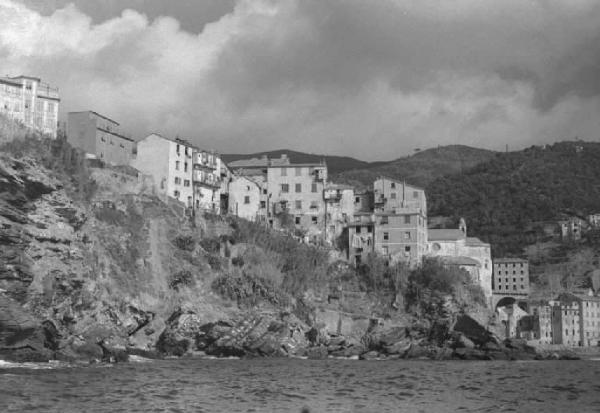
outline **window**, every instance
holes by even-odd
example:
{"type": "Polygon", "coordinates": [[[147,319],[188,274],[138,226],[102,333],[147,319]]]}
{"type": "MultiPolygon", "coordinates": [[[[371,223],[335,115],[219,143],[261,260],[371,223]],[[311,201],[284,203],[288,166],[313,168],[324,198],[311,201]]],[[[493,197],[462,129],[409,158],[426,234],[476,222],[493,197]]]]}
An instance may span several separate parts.
{"type": "Polygon", "coordinates": [[[288,193],[289,191],[289,184],[281,184],[281,192],[284,193],[288,193]]]}
{"type": "Polygon", "coordinates": [[[189,187],[190,185],[190,180],[186,180],[188,179],[184,180],[184,187],[189,187]]]}
{"type": "Polygon", "coordinates": [[[302,185],[300,183],[296,183],[295,186],[295,192],[298,193],[302,192],[302,185]]]}
{"type": "Polygon", "coordinates": [[[295,219],[295,223],[296,225],[300,225],[301,223],[301,218],[300,216],[296,216],[295,219]]]}
{"type": "Polygon", "coordinates": [[[311,192],[316,193],[317,191],[317,185],[316,183],[312,183],[311,186],[311,192]]]}
{"type": "Polygon", "coordinates": [[[301,176],[302,172],[302,168],[300,167],[296,167],[295,170],[295,176],[301,176]]]}
{"type": "Polygon", "coordinates": [[[260,201],[260,208],[266,208],[266,201],[260,201]]]}
{"type": "Polygon", "coordinates": [[[384,232],[383,235],[383,240],[389,240],[389,234],[388,232],[384,232]]]}
{"type": "Polygon", "coordinates": [[[175,161],[175,169],[178,170],[180,169],[180,161],[175,161]]]}
{"type": "Polygon", "coordinates": [[[281,168],[281,176],[287,176],[287,168],[281,168]]]}
{"type": "Polygon", "coordinates": [[[298,209],[302,209],[302,201],[300,200],[296,200],[295,203],[295,208],[298,209]]]}
{"type": "Polygon", "coordinates": [[[245,196],[244,199],[244,204],[250,204],[250,196],[245,196]]]}
{"type": "Polygon", "coordinates": [[[391,199],[396,199],[396,194],[397,196],[396,192],[392,192],[390,195],[391,199]]]}
{"type": "Polygon", "coordinates": [[[188,170],[188,164],[186,161],[184,164],[184,172],[187,172],[188,170]]]}
{"type": "Polygon", "coordinates": [[[404,223],[406,224],[410,224],[411,222],[411,217],[409,215],[405,215],[404,218],[404,223]]]}
{"type": "Polygon", "coordinates": [[[313,224],[317,224],[318,220],[316,216],[313,216],[311,220],[313,224]]]}
{"type": "Polygon", "coordinates": [[[396,185],[393,181],[391,184],[391,188],[394,189],[396,188],[396,185]]]}

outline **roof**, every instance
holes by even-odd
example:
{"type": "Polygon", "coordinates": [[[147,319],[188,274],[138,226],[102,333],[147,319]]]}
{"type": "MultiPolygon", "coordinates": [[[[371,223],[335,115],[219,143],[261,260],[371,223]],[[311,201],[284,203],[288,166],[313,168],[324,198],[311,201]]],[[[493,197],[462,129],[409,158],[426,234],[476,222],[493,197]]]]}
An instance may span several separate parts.
{"type": "Polygon", "coordinates": [[[480,267],[481,266],[480,262],[472,258],[464,256],[460,256],[456,257],[452,256],[439,256],[440,260],[445,264],[450,265],[463,265],[476,266],[480,267]]]}
{"type": "Polygon", "coordinates": [[[482,241],[478,238],[474,237],[467,237],[466,240],[466,245],[469,246],[485,246],[489,247],[491,245],[488,243],[486,243],[482,241]]]}
{"type": "Polygon", "coordinates": [[[112,131],[99,127],[96,128],[101,131],[118,137],[132,142],[136,142],[133,139],[112,131]]]}
{"type": "Polygon", "coordinates": [[[156,136],[163,139],[190,147],[197,150],[201,150],[200,148],[183,139],[177,138],[172,138],[166,137],[158,133],[154,132],[148,135],[141,140],[143,140],[148,138],[151,136],[156,136]]]}
{"type": "Polygon", "coordinates": [[[425,191],[425,189],[421,187],[407,183],[403,180],[401,180],[387,176],[382,175],[377,178],[376,181],[379,180],[386,180],[394,182],[403,185],[416,189],[416,190],[425,191]]]}
{"type": "Polygon", "coordinates": [[[112,119],[97,112],[90,110],[86,110],[88,111],[77,111],[69,112],[68,115],[72,114],[89,113],[93,114],[99,117],[109,121],[117,125],[121,125],[118,122],[112,119]]]}
{"type": "Polygon", "coordinates": [[[428,241],[454,241],[467,238],[464,232],[458,229],[428,229],[428,241]]]}
{"type": "Polygon", "coordinates": [[[493,263],[510,263],[514,262],[523,263],[528,263],[528,260],[523,259],[519,258],[495,258],[497,259],[493,259],[493,263]]]}

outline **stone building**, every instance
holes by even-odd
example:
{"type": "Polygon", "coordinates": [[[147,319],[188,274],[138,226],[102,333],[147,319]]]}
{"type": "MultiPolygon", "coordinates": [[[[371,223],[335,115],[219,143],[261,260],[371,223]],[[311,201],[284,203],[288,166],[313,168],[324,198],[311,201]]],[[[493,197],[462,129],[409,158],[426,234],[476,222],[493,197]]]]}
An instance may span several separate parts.
{"type": "Polygon", "coordinates": [[[3,113],[9,117],[18,120],[27,126],[37,130],[54,138],[57,138],[58,122],[58,114],[60,99],[58,88],[54,87],[42,82],[40,78],[22,75],[15,77],[0,77],[0,113],[3,113]]]}
{"type": "Polygon", "coordinates": [[[498,303],[504,298],[512,297],[516,300],[525,300],[529,295],[530,290],[529,283],[529,268],[527,260],[516,258],[498,258],[493,260],[492,290],[494,297],[494,302],[498,303]]]}
{"type": "Polygon", "coordinates": [[[325,205],[323,194],[327,180],[327,166],[323,163],[315,163],[293,164],[289,163],[276,166],[270,164],[267,169],[267,189],[269,222],[272,226],[275,221],[274,218],[281,219],[282,215],[289,215],[293,220],[295,226],[306,231],[311,240],[315,241],[324,235],[325,223],[325,205]]]}
{"type": "Polygon", "coordinates": [[[478,268],[472,270],[474,277],[473,282],[480,285],[490,306],[492,295],[492,268],[491,249],[490,244],[483,242],[477,238],[467,236],[467,229],[465,221],[461,219],[458,229],[429,229],[427,245],[426,256],[443,259],[471,259],[477,261],[479,264],[478,268]]]}
{"type": "Polygon", "coordinates": [[[90,157],[99,159],[114,165],[128,165],[135,152],[136,146],[135,141],[119,132],[119,123],[105,116],[93,111],[83,111],[81,112],[69,112],[67,119],[67,140],[73,147],[81,149],[90,157]]]}
{"type": "Polygon", "coordinates": [[[143,173],[153,177],[157,192],[176,199],[182,202],[188,207],[192,207],[219,212],[221,204],[221,194],[222,170],[219,156],[211,152],[203,151],[185,140],[167,138],[157,134],[152,134],[137,142],[137,156],[131,160],[131,165],[143,173]]]}

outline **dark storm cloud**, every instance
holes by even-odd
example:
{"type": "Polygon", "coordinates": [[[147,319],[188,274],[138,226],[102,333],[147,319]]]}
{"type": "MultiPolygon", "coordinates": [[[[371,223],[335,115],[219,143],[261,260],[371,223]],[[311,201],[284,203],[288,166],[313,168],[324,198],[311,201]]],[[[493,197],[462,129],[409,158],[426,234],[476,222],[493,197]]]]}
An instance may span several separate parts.
{"type": "Polygon", "coordinates": [[[546,142],[570,135],[597,139],[600,82],[600,3],[593,0],[537,0],[374,1],[350,0],[240,0],[235,4],[213,0],[168,2],[155,0],[92,1],[76,0],[75,5],[62,8],[68,1],[57,0],[51,8],[48,2],[24,1],[31,6],[38,2],[36,11],[20,8],[15,0],[0,0],[0,16],[13,23],[0,28],[0,55],[8,70],[35,73],[60,86],[65,110],[81,109],[87,105],[122,119],[138,136],[153,130],[188,137],[222,151],[248,151],[286,146],[301,150],[335,152],[368,158],[400,156],[416,148],[456,142],[496,148],[546,142]]]}

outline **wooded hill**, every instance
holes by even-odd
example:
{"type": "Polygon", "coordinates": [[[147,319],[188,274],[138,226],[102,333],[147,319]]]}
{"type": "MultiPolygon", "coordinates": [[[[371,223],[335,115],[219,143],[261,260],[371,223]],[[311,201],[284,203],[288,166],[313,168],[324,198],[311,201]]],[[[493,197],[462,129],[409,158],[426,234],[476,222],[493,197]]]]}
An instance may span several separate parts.
{"type": "Polygon", "coordinates": [[[507,254],[518,255],[524,246],[545,239],[542,224],[546,221],[555,221],[563,215],[572,215],[584,217],[588,214],[600,212],[600,143],[579,142],[562,142],[542,147],[536,146],[520,151],[496,154],[489,160],[464,171],[439,177],[426,186],[429,216],[443,215],[457,219],[461,216],[466,218],[470,233],[492,243],[494,256],[507,254]]]}

